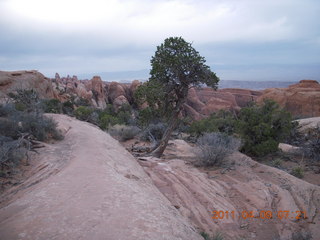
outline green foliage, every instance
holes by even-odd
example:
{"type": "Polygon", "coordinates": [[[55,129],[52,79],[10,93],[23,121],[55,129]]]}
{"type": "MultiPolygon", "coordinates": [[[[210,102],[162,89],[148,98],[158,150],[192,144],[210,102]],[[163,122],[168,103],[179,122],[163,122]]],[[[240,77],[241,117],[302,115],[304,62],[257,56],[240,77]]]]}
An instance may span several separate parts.
{"type": "Polygon", "coordinates": [[[118,123],[118,119],[114,116],[111,115],[106,112],[101,112],[99,115],[99,127],[102,129],[108,129],[109,127],[114,125],[118,123]]]}
{"type": "Polygon", "coordinates": [[[73,115],[74,108],[74,104],[69,100],[67,101],[62,103],[62,110],[63,114],[72,115],[73,115]]]}
{"type": "Polygon", "coordinates": [[[62,106],[61,102],[57,99],[46,99],[42,101],[42,107],[44,111],[44,112],[49,113],[62,113],[62,106]]]}
{"type": "Polygon", "coordinates": [[[237,120],[235,116],[236,115],[231,112],[222,110],[220,112],[214,113],[209,117],[198,121],[194,121],[190,126],[189,131],[192,135],[199,136],[206,132],[221,132],[225,133],[229,135],[233,134],[236,130],[237,120]]]}
{"type": "Polygon", "coordinates": [[[18,111],[22,111],[35,112],[33,111],[39,112],[41,108],[40,104],[40,100],[38,95],[33,89],[29,90],[28,90],[19,89],[14,92],[9,93],[8,95],[12,100],[14,102],[15,106],[18,111]]]}
{"type": "Polygon", "coordinates": [[[240,136],[244,143],[241,150],[246,153],[256,156],[262,156],[277,151],[279,142],[285,140],[291,133],[296,124],[292,122],[291,114],[281,109],[278,104],[270,100],[266,100],[263,105],[252,104],[252,105],[241,109],[239,114],[237,115],[233,113],[225,111],[221,111],[213,114],[208,118],[193,122],[190,127],[190,133],[199,136],[206,132],[222,132],[230,135],[235,134],[240,136]]]}
{"type": "Polygon", "coordinates": [[[115,112],[112,106],[113,105],[108,105],[107,108],[99,113],[98,122],[99,127],[102,129],[108,129],[108,128],[117,124],[120,125],[134,125],[135,123],[132,114],[132,110],[130,105],[125,105],[118,109],[118,112],[115,112]]]}
{"type": "Polygon", "coordinates": [[[291,175],[292,175],[298,178],[303,178],[304,176],[304,171],[302,167],[298,166],[299,167],[294,167],[291,171],[291,175]]]}
{"type": "Polygon", "coordinates": [[[151,64],[152,68],[150,72],[151,77],[149,81],[155,82],[163,86],[167,94],[173,92],[178,95],[175,97],[183,97],[179,94],[184,94],[183,90],[191,86],[198,86],[202,83],[214,88],[217,88],[218,77],[211,71],[209,66],[205,65],[205,59],[193,48],[191,43],[186,42],[182,37],[171,37],[164,40],[164,43],[157,47],[157,50],[151,60],[151,64]]]}
{"type": "Polygon", "coordinates": [[[290,133],[293,126],[291,117],[290,113],[285,111],[280,108],[278,104],[270,100],[266,100],[262,106],[254,104],[251,106],[241,109],[237,128],[239,133],[244,141],[244,144],[241,151],[257,156],[261,156],[277,151],[279,142],[285,139],[290,133]]]}
{"type": "Polygon", "coordinates": [[[90,117],[94,110],[90,107],[83,106],[79,106],[76,110],[75,108],[74,115],[75,115],[77,119],[84,121],[88,121],[90,118],[90,117]]]}
{"type": "MultiPolygon", "coordinates": [[[[158,112],[162,120],[166,119],[168,123],[167,131],[157,148],[153,151],[152,155],[157,157],[161,156],[167,145],[171,133],[177,125],[178,121],[178,117],[187,98],[189,88],[193,86],[199,86],[205,84],[216,89],[219,78],[210,69],[205,63],[205,59],[193,48],[191,43],[186,42],[182,37],[171,37],[164,40],[164,43],[157,47],[155,54],[151,59],[151,68],[149,81],[138,87],[135,95],[135,99],[140,105],[146,102],[152,111],[148,113],[154,114],[154,118],[158,112]]],[[[144,124],[149,117],[142,121],[144,124]]]]}
{"type": "Polygon", "coordinates": [[[146,82],[137,88],[134,98],[140,104],[147,102],[149,106],[152,110],[156,109],[160,112],[160,116],[165,115],[170,116],[171,112],[179,110],[182,104],[186,98],[188,93],[188,89],[192,86],[198,86],[201,84],[205,84],[216,89],[219,78],[210,70],[209,66],[205,65],[205,59],[193,48],[191,44],[187,42],[181,37],[172,37],[166,39],[158,48],[151,60],[151,64],[152,68],[150,72],[151,78],[146,82]]]}

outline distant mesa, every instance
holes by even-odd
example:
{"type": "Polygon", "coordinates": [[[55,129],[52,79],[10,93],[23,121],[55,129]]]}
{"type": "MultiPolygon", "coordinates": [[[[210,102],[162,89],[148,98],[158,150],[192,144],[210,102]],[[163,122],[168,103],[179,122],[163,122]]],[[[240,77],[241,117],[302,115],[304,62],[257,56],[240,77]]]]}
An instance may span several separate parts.
{"type": "MultiPolygon", "coordinates": [[[[225,110],[237,111],[251,102],[261,102],[265,99],[273,99],[290,112],[296,117],[311,117],[320,116],[320,84],[315,80],[302,80],[298,83],[292,84],[284,88],[268,88],[264,90],[254,90],[242,88],[223,88],[216,91],[209,88],[204,88],[198,89],[194,88],[190,89],[187,101],[181,115],[192,117],[190,118],[197,120],[208,116],[214,112],[224,109],[225,110]]],[[[54,98],[64,102],[71,99],[80,98],[86,99],[91,105],[97,108],[104,109],[108,104],[112,104],[116,110],[124,104],[134,104],[133,96],[135,91],[142,82],[135,80],[130,83],[108,82],[103,81],[98,75],[89,80],[79,80],[77,76],[72,76],[61,77],[57,72],[52,79],[47,78],[42,74],[35,70],[30,71],[18,71],[10,72],[0,71],[0,96],[3,102],[7,94],[17,89],[35,89],[41,98],[54,98]]],[[[235,85],[241,85],[241,81],[229,81],[236,82],[235,85]]],[[[248,83],[244,81],[243,86],[247,86],[248,83]]],[[[273,86],[279,86],[276,82],[273,86]]],[[[263,85],[268,85],[266,81],[263,85]]]]}

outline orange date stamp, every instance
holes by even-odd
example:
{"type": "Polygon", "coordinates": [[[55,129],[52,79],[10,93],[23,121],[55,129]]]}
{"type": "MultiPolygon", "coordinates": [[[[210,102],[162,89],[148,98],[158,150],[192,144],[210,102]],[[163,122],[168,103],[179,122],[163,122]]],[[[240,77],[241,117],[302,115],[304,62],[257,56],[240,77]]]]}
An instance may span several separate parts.
{"type": "Polygon", "coordinates": [[[272,211],[268,210],[250,211],[244,210],[240,212],[232,211],[223,211],[215,210],[211,212],[212,214],[212,219],[245,219],[243,220],[250,219],[261,219],[265,220],[272,219],[280,219],[280,220],[284,219],[297,220],[304,219],[308,219],[308,217],[306,211],[294,211],[284,210],[272,211]]]}

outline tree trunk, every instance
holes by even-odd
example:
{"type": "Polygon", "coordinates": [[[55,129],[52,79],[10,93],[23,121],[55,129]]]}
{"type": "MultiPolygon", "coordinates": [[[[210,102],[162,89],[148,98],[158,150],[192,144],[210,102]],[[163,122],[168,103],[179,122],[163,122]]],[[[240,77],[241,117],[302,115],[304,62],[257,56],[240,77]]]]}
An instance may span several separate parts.
{"type": "Polygon", "coordinates": [[[151,152],[151,156],[153,156],[159,158],[161,157],[165,149],[166,148],[172,132],[176,127],[178,122],[178,116],[180,112],[180,110],[176,111],[175,111],[169,122],[168,126],[165,131],[163,136],[158,146],[151,152]]]}

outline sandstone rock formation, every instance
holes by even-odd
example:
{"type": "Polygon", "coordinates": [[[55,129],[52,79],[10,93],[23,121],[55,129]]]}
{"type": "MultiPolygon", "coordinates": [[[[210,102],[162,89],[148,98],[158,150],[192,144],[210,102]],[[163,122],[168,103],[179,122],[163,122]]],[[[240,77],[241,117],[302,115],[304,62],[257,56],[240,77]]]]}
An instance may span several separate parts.
{"type": "Polygon", "coordinates": [[[29,71],[18,71],[10,72],[0,71],[0,98],[4,97],[9,93],[19,89],[35,89],[38,93],[40,97],[47,98],[53,98],[54,94],[50,79],[47,78],[42,74],[35,70],[29,71]]]}
{"type": "Polygon", "coordinates": [[[248,103],[256,100],[261,94],[261,92],[257,91],[242,89],[222,89],[216,91],[210,88],[203,88],[199,89],[191,88],[189,91],[187,101],[185,105],[184,111],[186,115],[190,116],[192,119],[197,120],[210,115],[215,112],[221,110],[233,110],[238,111],[242,107],[247,106],[248,103]]]}
{"type": "Polygon", "coordinates": [[[225,239],[255,239],[264,240],[277,239],[286,240],[293,239],[291,234],[300,233],[305,236],[309,233],[315,238],[319,237],[320,231],[318,226],[320,222],[319,214],[320,202],[320,187],[298,179],[283,171],[256,162],[243,154],[235,153],[226,160],[231,166],[225,169],[198,169],[189,164],[193,151],[180,140],[174,140],[165,154],[170,160],[147,157],[139,161],[159,189],[179,211],[184,217],[192,221],[194,225],[213,235],[217,232],[223,233],[225,239]],[[223,211],[217,219],[213,219],[212,211],[223,211]],[[265,218],[265,211],[271,211],[273,215],[272,219],[265,218]],[[305,212],[307,218],[295,219],[300,212],[305,212]],[[289,211],[288,219],[282,218],[283,211],[289,211]],[[254,214],[254,218],[245,218],[250,211],[254,214]],[[235,217],[231,216],[234,210],[235,217]]]}
{"type": "Polygon", "coordinates": [[[65,139],[53,145],[48,144],[46,148],[40,149],[37,163],[32,172],[29,179],[11,191],[9,201],[4,201],[8,195],[4,194],[0,200],[0,225],[1,239],[5,240],[22,239],[30,240],[41,239],[65,239],[100,240],[104,239],[113,240],[130,240],[134,239],[145,240],[199,240],[203,239],[171,203],[159,191],[133,157],[116,141],[107,134],[90,124],[62,115],[51,115],[66,132],[65,139]]]}
{"type": "Polygon", "coordinates": [[[293,114],[293,116],[301,118],[308,117],[313,117],[320,116],[320,85],[317,81],[313,80],[302,80],[297,84],[292,85],[287,88],[275,88],[267,89],[263,91],[263,95],[256,100],[259,102],[263,102],[264,99],[272,99],[280,104],[280,105],[293,114]]]}

